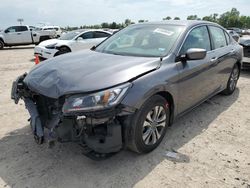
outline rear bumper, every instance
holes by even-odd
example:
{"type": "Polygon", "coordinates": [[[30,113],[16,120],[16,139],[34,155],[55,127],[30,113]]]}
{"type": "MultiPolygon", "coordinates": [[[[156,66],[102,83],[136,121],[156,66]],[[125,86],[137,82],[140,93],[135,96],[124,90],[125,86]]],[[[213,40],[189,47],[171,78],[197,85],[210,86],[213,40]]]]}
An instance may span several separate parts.
{"type": "Polygon", "coordinates": [[[57,49],[48,49],[42,46],[39,46],[39,45],[35,47],[34,50],[34,55],[38,55],[38,57],[42,60],[44,60],[54,57],[55,55],[58,51],[57,49]]]}

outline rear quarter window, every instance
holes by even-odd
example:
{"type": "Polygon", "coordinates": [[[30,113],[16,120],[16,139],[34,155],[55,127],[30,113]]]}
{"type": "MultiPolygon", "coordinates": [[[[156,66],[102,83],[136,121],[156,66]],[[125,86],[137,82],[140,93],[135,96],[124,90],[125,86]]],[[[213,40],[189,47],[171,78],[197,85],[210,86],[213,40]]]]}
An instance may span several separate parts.
{"type": "Polygon", "coordinates": [[[94,38],[105,38],[110,36],[110,34],[104,32],[96,31],[94,34],[94,38]]]}
{"type": "Polygon", "coordinates": [[[16,26],[16,32],[19,32],[28,31],[28,28],[25,26],[16,26]]]}

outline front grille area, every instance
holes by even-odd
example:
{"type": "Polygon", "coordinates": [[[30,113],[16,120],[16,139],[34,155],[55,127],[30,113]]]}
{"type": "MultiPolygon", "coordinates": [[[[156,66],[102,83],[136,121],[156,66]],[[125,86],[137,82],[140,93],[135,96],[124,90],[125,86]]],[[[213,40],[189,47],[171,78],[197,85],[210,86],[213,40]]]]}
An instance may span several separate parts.
{"type": "Polygon", "coordinates": [[[40,114],[41,120],[43,124],[47,124],[48,121],[52,119],[54,115],[61,112],[64,101],[64,99],[58,99],[60,100],[54,99],[53,99],[40,95],[34,96],[35,100],[39,114],[40,114]]]}
{"type": "Polygon", "coordinates": [[[244,46],[243,53],[244,51],[244,57],[250,57],[250,46],[244,46]]]}

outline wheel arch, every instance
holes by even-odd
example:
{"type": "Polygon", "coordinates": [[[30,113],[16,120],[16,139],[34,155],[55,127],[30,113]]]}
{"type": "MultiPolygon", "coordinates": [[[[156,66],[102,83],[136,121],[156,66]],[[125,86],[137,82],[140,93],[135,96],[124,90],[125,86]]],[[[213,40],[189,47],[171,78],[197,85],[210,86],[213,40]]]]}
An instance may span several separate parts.
{"type": "Polygon", "coordinates": [[[236,64],[238,66],[239,70],[239,75],[240,77],[241,69],[242,65],[240,61],[237,61],[236,64]]]}
{"type": "Polygon", "coordinates": [[[57,47],[58,50],[62,48],[66,48],[70,50],[71,53],[72,51],[72,49],[68,46],[64,44],[64,45],[59,46],[61,47],[57,47]]]}
{"type": "Polygon", "coordinates": [[[62,46],[57,46],[56,48],[58,51],[54,54],[54,58],[55,57],[59,55],[61,55],[60,52],[61,48],[66,48],[70,51],[68,52],[72,52],[71,48],[69,46],[65,45],[60,45],[62,46]]]}
{"type": "Polygon", "coordinates": [[[154,94],[155,95],[159,95],[165,99],[167,100],[170,110],[170,120],[169,125],[171,125],[172,124],[174,120],[174,116],[175,106],[174,99],[171,93],[167,91],[161,91],[154,94]]]}

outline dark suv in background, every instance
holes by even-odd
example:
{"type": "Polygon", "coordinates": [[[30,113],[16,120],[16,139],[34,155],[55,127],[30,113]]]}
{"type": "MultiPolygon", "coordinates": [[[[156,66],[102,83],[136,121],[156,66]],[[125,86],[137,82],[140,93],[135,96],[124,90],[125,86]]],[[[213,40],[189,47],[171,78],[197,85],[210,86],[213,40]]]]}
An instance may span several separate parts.
{"type": "Polygon", "coordinates": [[[242,47],[220,26],[213,23],[201,21],[166,21],[132,25],[118,32],[91,50],[87,50],[50,59],[36,66],[27,74],[22,75],[13,83],[12,98],[17,103],[19,99],[23,99],[31,117],[31,125],[35,139],[39,144],[43,143],[45,137],[50,142],[57,140],[63,142],[71,141],[79,143],[84,146],[85,154],[94,159],[104,158],[125,148],[140,153],[146,153],[151,151],[159,145],[165,135],[168,126],[172,124],[174,120],[211,97],[219,93],[229,95],[234,92],[240,73],[242,57],[242,47]],[[47,138],[45,132],[49,132],[47,138]]]}

